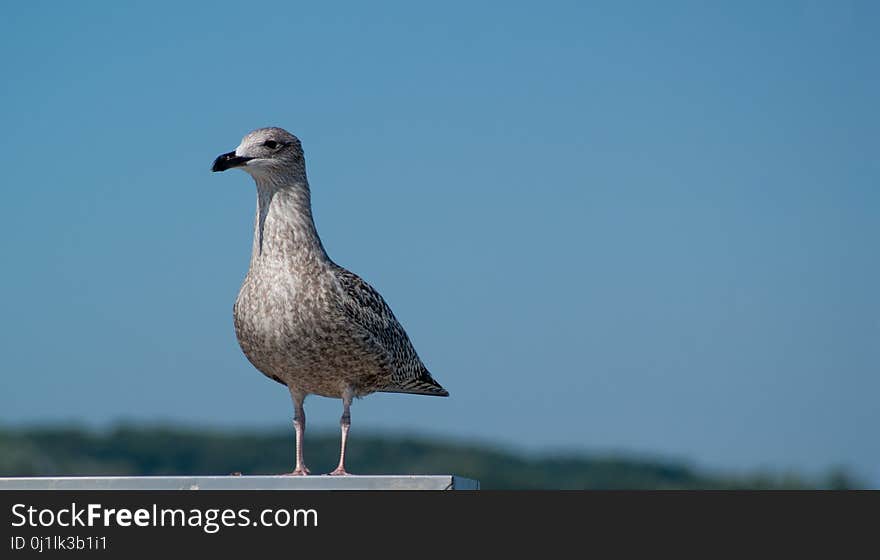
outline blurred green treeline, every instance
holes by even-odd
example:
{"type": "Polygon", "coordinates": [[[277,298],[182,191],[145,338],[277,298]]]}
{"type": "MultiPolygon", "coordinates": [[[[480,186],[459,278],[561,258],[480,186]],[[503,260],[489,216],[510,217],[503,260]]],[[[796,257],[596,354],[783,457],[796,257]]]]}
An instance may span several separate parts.
{"type": "MultiPolygon", "coordinates": [[[[649,458],[579,454],[525,454],[478,443],[465,443],[435,438],[353,432],[347,455],[347,470],[359,474],[455,474],[479,480],[483,489],[843,489],[861,487],[861,483],[839,468],[820,478],[809,478],[790,473],[759,472],[740,474],[707,472],[679,462],[649,458]]],[[[49,475],[98,475],[223,474],[276,474],[292,470],[293,429],[221,430],[166,426],[121,425],[109,430],[97,431],[82,428],[44,427],[0,428],[0,476],[49,475]]],[[[306,436],[305,458],[313,473],[330,472],[338,460],[338,433],[312,432],[306,436]]]]}

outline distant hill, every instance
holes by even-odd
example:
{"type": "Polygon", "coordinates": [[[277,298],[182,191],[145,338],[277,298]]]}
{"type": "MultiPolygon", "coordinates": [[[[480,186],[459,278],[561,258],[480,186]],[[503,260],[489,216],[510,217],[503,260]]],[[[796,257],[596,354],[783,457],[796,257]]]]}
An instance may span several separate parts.
{"type": "MultiPolygon", "coordinates": [[[[702,472],[679,462],[579,454],[527,455],[477,444],[408,436],[359,434],[350,441],[347,457],[348,471],[360,474],[385,474],[390,473],[429,474],[452,473],[480,480],[483,489],[756,489],[853,488],[861,486],[844,472],[833,472],[820,481],[789,474],[758,473],[735,475],[702,472]]],[[[220,431],[177,427],[121,426],[108,431],[94,431],[56,427],[0,428],[0,476],[33,475],[99,475],[224,474],[239,472],[246,474],[288,473],[292,468],[293,430],[220,431]]],[[[338,459],[338,434],[314,433],[307,436],[305,453],[309,467],[316,473],[330,472],[338,459]]]]}

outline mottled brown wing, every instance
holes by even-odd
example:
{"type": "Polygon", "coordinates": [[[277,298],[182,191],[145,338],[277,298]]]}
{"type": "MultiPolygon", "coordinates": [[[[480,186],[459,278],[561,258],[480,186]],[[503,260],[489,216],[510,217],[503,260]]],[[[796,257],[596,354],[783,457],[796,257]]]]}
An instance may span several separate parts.
{"type": "Polygon", "coordinates": [[[444,396],[448,396],[448,392],[434,380],[418,356],[407,334],[396,318],[388,305],[378,292],[356,274],[337,266],[335,272],[343,291],[341,306],[343,311],[350,320],[361,328],[366,336],[385,356],[392,369],[391,383],[379,390],[385,392],[397,392],[444,396]]]}

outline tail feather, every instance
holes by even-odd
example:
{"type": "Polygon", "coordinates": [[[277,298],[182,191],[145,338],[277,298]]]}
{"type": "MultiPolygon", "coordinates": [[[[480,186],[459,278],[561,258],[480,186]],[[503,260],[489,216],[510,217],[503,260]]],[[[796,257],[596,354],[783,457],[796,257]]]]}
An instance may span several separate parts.
{"type": "Polygon", "coordinates": [[[437,382],[428,374],[418,378],[402,380],[389,385],[379,390],[380,392],[418,394],[423,395],[448,397],[449,393],[437,382]]]}

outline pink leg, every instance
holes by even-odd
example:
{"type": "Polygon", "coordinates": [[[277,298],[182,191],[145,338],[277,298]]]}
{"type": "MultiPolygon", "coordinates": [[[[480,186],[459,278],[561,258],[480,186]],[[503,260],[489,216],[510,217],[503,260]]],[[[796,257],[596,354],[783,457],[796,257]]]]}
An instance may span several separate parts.
{"type": "Polygon", "coordinates": [[[344,464],[346,447],[350,423],[350,407],[352,399],[352,395],[350,391],[346,391],[343,396],[343,414],[340,421],[341,431],[341,445],[340,458],[338,466],[333,472],[328,474],[332,476],[345,476],[350,474],[345,469],[344,464]]]}
{"type": "Polygon", "coordinates": [[[294,424],[296,436],[296,466],[294,471],[287,474],[295,476],[303,476],[311,473],[305,465],[303,458],[303,444],[306,421],[303,404],[305,396],[295,392],[291,388],[291,393],[293,400],[295,409],[294,424]]]}

